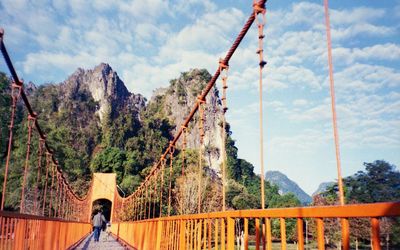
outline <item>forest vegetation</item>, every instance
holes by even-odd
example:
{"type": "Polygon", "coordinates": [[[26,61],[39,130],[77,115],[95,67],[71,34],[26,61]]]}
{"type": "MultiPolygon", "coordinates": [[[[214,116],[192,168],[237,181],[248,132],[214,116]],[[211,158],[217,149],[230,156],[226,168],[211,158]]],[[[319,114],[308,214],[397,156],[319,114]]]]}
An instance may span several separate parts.
{"type": "MultiPolygon", "coordinates": [[[[176,126],[168,111],[165,102],[168,95],[178,94],[179,105],[187,105],[189,96],[194,99],[201,90],[198,84],[189,87],[191,94],[181,84],[197,77],[191,72],[185,72],[177,79],[171,80],[168,90],[162,95],[156,96],[141,109],[135,110],[123,107],[118,110],[111,108],[101,122],[97,112],[99,105],[88,90],[80,89],[72,96],[60,98],[60,84],[48,83],[30,89],[28,97],[34,110],[38,113],[38,122],[47,135],[47,141],[54,153],[70,184],[77,194],[84,195],[89,187],[93,172],[116,173],[118,183],[125,194],[131,194],[144,179],[153,165],[164,151],[173,137],[176,126]]],[[[400,200],[400,172],[392,165],[384,160],[365,164],[365,171],[361,171],[344,179],[346,203],[364,203],[400,200]]],[[[229,123],[226,127],[227,177],[226,201],[228,209],[254,209],[261,208],[261,177],[254,172],[254,166],[249,162],[238,157],[238,151],[229,123]]],[[[196,183],[198,154],[195,148],[187,149],[184,160],[178,147],[174,154],[173,173],[174,206],[172,213],[177,215],[181,202],[184,202],[184,213],[197,213],[195,200],[191,199],[197,191],[196,183]],[[181,176],[181,165],[186,165],[185,175],[181,176]]],[[[26,109],[20,101],[17,106],[8,189],[7,210],[18,210],[26,148],[27,136],[26,109]]],[[[5,160],[7,153],[11,101],[10,94],[10,81],[6,73],[0,73],[0,179],[3,179],[5,160]]],[[[221,178],[208,166],[206,161],[203,168],[204,186],[202,196],[203,212],[221,211],[221,178]]],[[[277,186],[265,181],[265,199],[267,208],[292,207],[301,206],[300,202],[293,193],[281,195],[277,186]]],[[[387,218],[381,227],[387,244],[399,246],[400,220],[387,218]]],[[[349,221],[358,230],[352,230],[352,242],[362,245],[368,244],[369,236],[369,222],[362,219],[349,221]]],[[[338,205],[337,186],[333,185],[325,192],[314,197],[311,205],[338,205]]],[[[339,240],[340,224],[338,220],[333,219],[326,224],[326,239],[328,244],[336,245],[339,240]]],[[[38,134],[33,133],[29,166],[34,170],[37,166],[38,134]]],[[[287,238],[291,241],[297,241],[295,220],[287,220],[287,238]]],[[[207,71],[201,69],[198,73],[203,85],[211,77],[207,71]]],[[[280,237],[279,221],[273,221],[273,236],[280,237]]],[[[31,186],[36,178],[35,171],[31,171],[27,181],[31,186]]],[[[315,237],[315,227],[310,226],[311,237],[315,237]]]]}

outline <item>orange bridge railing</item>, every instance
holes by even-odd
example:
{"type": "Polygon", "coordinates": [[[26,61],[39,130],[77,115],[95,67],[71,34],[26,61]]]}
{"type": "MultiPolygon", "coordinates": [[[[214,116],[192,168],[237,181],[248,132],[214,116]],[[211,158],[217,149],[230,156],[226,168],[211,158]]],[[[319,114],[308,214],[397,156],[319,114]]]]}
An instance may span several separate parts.
{"type": "Polygon", "coordinates": [[[225,249],[272,249],[273,240],[280,243],[282,249],[287,249],[286,224],[288,220],[296,220],[297,249],[305,249],[308,239],[313,239],[314,248],[325,249],[324,222],[334,219],[340,224],[339,220],[350,220],[362,218],[369,220],[371,249],[380,249],[380,217],[400,217],[400,202],[388,202],[380,203],[315,207],[304,207],[256,210],[241,210],[166,217],[133,222],[127,222],[113,223],[112,228],[112,233],[128,246],[135,249],[225,249]],[[271,220],[279,220],[280,230],[279,236],[273,235],[271,229],[271,220]],[[314,230],[313,234],[305,231],[306,220],[314,230]]]}
{"type": "Polygon", "coordinates": [[[71,221],[62,219],[31,215],[0,211],[0,250],[7,250],[11,249],[15,250],[30,249],[36,249],[40,250],[47,249],[68,249],[85,236],[91,232],[91,227],[90,223],[71,221]]]}

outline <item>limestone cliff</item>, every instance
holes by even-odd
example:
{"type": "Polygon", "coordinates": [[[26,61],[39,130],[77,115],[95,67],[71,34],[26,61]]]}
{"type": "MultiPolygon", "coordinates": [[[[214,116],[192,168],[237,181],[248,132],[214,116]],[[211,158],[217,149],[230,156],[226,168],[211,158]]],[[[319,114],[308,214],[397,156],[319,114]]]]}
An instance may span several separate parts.
{"type": "MultiPolygon", "coordinates": [[[[205,70],[194,69],[187,72],[182,73],[180,77],[170,81],[170,86],[166,88],[158,89],[154,92],[150,102],[161,101],[164,114],[169,118],[172,124],[177,124],[173,133],[174,135],[185,119],[196,102],[198,96],[211,78],[211,75],[205,70]]],[[[222,160],[221,154],[223,146],[222,139],[222,130],[221,126],[222,110],[218,89],[214,87],[206,98],[204,130],[205,134],[203,147],[205,160],[205,164],[213,170],[219,173],[222,160]]],[[[190,124],[188,130],[187,147],[194,149],[199,147],[199,112],[197,112],[194,119],[190,124]]],[[[183,142],[179,139],[178,146],[183,142]]]]}
{"type": "Polygon", "coordinates": [[[145,107],[145,99],[142,95],[130,93],[115,71],[108,64],[102,63],[93,69],[86,70],[79,68],[66,80],[60,84],[61,94],[65,99],[74,99],[78,92],[85,90],[89,92],[95,101],[99,104],[97,112],[102,122],[107,114],[110,114],[115,117],[122,109],[129,111],[137,111],[132,113],[138,114],[141,109],[145,107]]]}

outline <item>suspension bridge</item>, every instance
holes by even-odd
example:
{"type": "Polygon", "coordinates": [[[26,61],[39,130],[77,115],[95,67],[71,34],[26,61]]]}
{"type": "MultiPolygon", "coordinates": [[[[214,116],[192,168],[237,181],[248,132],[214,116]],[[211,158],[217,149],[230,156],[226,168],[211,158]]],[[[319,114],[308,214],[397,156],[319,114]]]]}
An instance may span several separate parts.
{"type": "MultiPolygon", "coordinates": [[[[282,249],[287,249],[286,222],[295,219],[297,236],[297,249],[305,249],[305,241],[309,238],[303,227],[307,219],[316,224],[316,240],[318,249],[325,249],[324,228],[324,221],[329,218],[338,218],[341,222],[341,244],[343,249],[350,249],[350,231],[349,218],[368,218],[370,222],[370,231],[371,245],[373,249],[380,249],[380,217],[400,217],[400,202],[393,202],[347,205],[344,200],[337,127],[332,62],[328,1],[325,0],[325,11],[333,129],[335,141],[340,205],[320,207],[301,207],[274,209],[265,209],[264,177],[261,173],[261,207],[253,210],[227,210],[225,193],[226,179],[226,151],[222,152],[223,163],[221,168],[222,190],[222,211],[206,213],[202,207],[201,192],[203,185],[202,169],[203,165],[202,146],[198,150],[198,180],[197,214],[184,214],[184,201],[176,213],[172,215],[172,168],[178,145],[182,159],[186,157],[186,138],[189,132],[188,127],[197,116],[201,146],[204,138],[204,106],[207,95],[220,78],[222,85],[222,98],[223,114],[227,111],[227,97],[229,62],[251,26],[255,23],[258,31],[259,84],[260,102],[260,142],[261,172],[264,174],[262,98],[263,70],[266,65],[263,47],[266,9],[264,0],[254,3],[252,12],[225,57],[219,60],[217,69],[211,79],[198,97],[196,102],[182,124],[177,124],[179,129],[164,152],[135,192],[124,198],[118,193],[115,174],[94,173],[89,189],[85,196],[79,196],[71,187],[46,138],[46,134],[38,122],[39,116],[29,102],[23,83],[18,76],[4,43],[5,35],[3,29],[0,34],[1,50],[12,78],[11,95],[12,104],[10,115],[9,133],[1,200],[0,223],[0,249],[73,249],[79,245],[79,249],[84,249],[90,243],[92,206],[96,200],[105,199],[111,201],[111,233],[113,238],[125,247],[132,249],[234,249],[240,245],[242,249],[272,249],[271,220],[279,220],[280,228],[279,242],[282,249]],[[11,165],[13,135],[17,103],[22,100],[28,114],[26,118],[27,132],[25,163],[23,167],[11,165]],[[19,207],[19,211],[6,211],[5,202],[8,198],[8,175],[11,168],[18,168],[23,174],[19,207]],[[35,168],[29,168],[31,152],[32,136],[34,132],[38,133],[38,159],[35,168]],[[35,183],[29,185],[26,178],[31,171],[37,171],[35,183]],[[26,193],[28,188],[33,188],[33,204],[27,204],[26,193]]],[[[225,131],[226,122],[223,116],[221,130],[225,131]]],[[[181,174],[185,175],[185,163],[183,159],[181,174]]],[[[227,133],[221,133],[224,146],[227,133]]],[[[116,246],[112,244],[104,247],[110,248],[116,246]]],[[[100,243],[95,248],[103,247],[100,243]]]]}

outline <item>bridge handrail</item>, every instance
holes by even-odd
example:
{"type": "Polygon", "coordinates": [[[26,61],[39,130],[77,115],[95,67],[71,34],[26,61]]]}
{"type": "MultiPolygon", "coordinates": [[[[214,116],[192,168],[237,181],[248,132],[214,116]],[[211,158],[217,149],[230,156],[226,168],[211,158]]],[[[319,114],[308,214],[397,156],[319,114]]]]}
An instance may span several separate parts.
{"type": "MultiPolygon", "coordinates": [[[[273,241],[280,242],[282,249],[286,249],[287,243],[286,224],[287,220],[296,220],[295,236],[297,240],[298,249],[306,249],[305,245],[314,249],[316,243],[318,249],[325,249],[325,224],[331,227],[332,219],[336,222],[333,230],[342,233],[342,241],[347,232],[346,225],[338,222],[346,221],[352,227],[351,221],[356,218],[370,220],[369,224],[363,224],[370,228],[370,239],[373,249],[381,249],[380,218],[387,217],[400,217],[400,201],[389,202],[311,207],[300,207],[242,210],[173,216],[134,221],[118,222],[113,224],[111,229],[113,233],[126,244],[135,249],[197,249],[197,247],[204,249],[211,249],[215,246],[222,249],[234,249],[239,238],[244,249],[249,249],[250,244],[258,249],[272,249],[273,241]],[[280,234],[272,230],[272,225],[277,224],[272,220],[278,220],[280,234]],[[313,225],[311,230],[307,228],[308,224],[313,225]],[[311,238],[312,243],[307,241],[311,238]]],[[[358,222],[353,220],[353,224],[358,222]]]]}
{"type": "Polygon", "coordinates": [[[24,214],[17,212],[4,211],[0,211],[0,217],[18,219],[34,220],[53,221],[66,222],[77,223],[90,224],[89,222],[85,221],[81,221],[71,220],[55,217],[51,217],[41,216],[29,214],[24,214]]]}
{"type": "Polygon", "coordinates": [[[273,218],[346,218],[350,217],[354,218],[367,217],[387,217],[400,216],[400,201],[396,202],[390,202],[372,203],[341,205],[325,206],[278,208],[241,210],[234,210],[222,212],[216,212],[196,214],[171,216],[172,217],[163,217],[143,220],[134,222],[164,221],[173,220],[207,219],[224,218],[262,218],[266,217],[273,218]]]}

